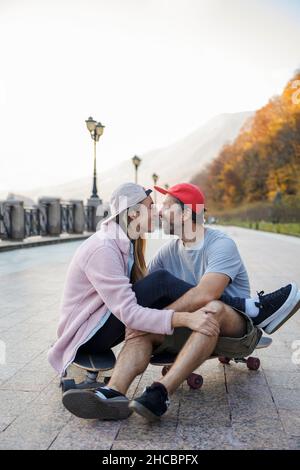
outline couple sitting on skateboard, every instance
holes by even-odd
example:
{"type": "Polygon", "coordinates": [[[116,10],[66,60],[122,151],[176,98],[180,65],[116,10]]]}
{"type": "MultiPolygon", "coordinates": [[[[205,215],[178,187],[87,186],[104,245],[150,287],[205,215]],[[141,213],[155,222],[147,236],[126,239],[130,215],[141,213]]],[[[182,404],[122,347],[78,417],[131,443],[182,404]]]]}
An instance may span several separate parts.
{"type": "Polygon", "coordinates": [[[116,188],[111,198],[111,216],[102,222],[100,229],[81,244],[76,251],[69,267],[61,307],[58,338],[48,353],[49,362],[62,376],[78,353],[100,354],[125,341],[109,383],[94,390],[69,390],[63,394],[63,404],[72,413],[82,418],[124,419],[134,411],[150,420],[161,417],[167,411],[170,397],[185,379],[211,355],[234,357],[249,356],[256,347],[263,331],[272,335],[300,306],[300,292],[294,282],[268,294],[261,292],[251,299],[248,275],[234,240],[221,231],[206,227],[204,223],[205,202],[203,193],[196,185],[184,183],[176,185],[167,190],[155,186],[165,197],[159,214],[155,213],[151,192],[136,184],[126,183],[116,188]],[[148,386],[142,394],[131,401],[125,396],[135,377],[145,371],[152,355],[168,351],[177,357],[168,373],[148,386]],[[163,245],[147,267],[145,261],[145,234],[155,231],[154,219],[157,214],[160,219],[164,233],[177,236],[163,245]]]}

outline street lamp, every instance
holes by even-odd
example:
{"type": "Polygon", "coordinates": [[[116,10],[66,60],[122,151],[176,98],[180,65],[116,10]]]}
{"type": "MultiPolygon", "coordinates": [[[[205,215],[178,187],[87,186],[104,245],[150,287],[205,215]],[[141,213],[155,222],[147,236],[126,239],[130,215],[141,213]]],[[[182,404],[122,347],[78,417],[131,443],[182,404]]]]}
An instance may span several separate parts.
{"type": "Polygon", "coordinates": [[[135,168],[135,182],[137,185],[138,177],[138,168],[142,161],[142,159],[135,155],[132,159],[133,164],[135,168]]]}
{"type": "Polygon", "coordinates": [[[96,122],[92,117],[90,117],[85,121],[87,127],[94,142],[94,164],[93,179],[93,183],[91,199],[99,199],[99,197],[97,193],[97,182],[96,161],[96,144],[99,140],[100,136],[103,134],[104,126],[100,122],[96,122]]]}
{"type": "MultiPolygon", "coordinates": [[[[153,173],[152,177],[154,184],[155,185],[156,185],[159,178],[159,176],[155,173],[153,173]]],[[[155,205],[157,202],[157,195],[155,190],[154,193],[155,205]]]]}

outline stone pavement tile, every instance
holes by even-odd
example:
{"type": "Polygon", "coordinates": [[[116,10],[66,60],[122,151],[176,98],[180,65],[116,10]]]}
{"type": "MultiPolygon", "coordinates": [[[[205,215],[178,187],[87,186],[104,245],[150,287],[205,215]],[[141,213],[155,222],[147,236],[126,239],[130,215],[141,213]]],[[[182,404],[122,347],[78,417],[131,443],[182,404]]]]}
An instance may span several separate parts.
{"type": "Polygon", "coordinates": [[[229,390],[228,399],[231,411],[231,415],[233,419],[240,417],[245,420],[250,419],[254,416],[259,417],[272,416],[272,417],[277,415],[277,410],[273,400],[272,395],[269,389],[259,386],[250,388],[239,386],[231,386],[229,390]]]}
{"type": "Polygon", "coordinates": [[[229,426],[202,426],[200,422],[198,426],[186,426],[182,423],[179,423],[177,430],[177,437],[182,443],[182,449],[197,450],[209,450],[232,449],[242,449],[243,447],[239,441],[233,435],[232,428],[229,426]]]}
{"type": "Polygon", "coordinates": [[[17,325],[12,328],[11,328],[4,332],[6,334],[2,335],[1,334],[3,340],[12,345],[17,343],[18,344],[25,343],[29,345],[31,344],[30,341],[30,337],[35,333],[41,330],[41,329],[40,325],[27,324],[26,322],[20,322],[22,323],[17,325]]]}
{"type": "Polygon", "coordinates": [[[63,408],[62,401],[62,391],[60,386],[59,385],[59,381],[55,378],[38,394],[35,400],[36,405],[39,406],[46,406],[51,407],[54,409],[63,408]]]}
{"type": "Polygon", "coordinates": [[[300,439],[300,410],[288,410],[279,408],[278,411],[284,429],[286,433],[289,437],[299,437],[299,441],[300,439]]]}
{"type": "Polygon", "coordinates": [[[139,441],[138,439],[128,440],[123,441],[119,440],[113,442],[112,450],[183,450],[183,442],[179,439],[174,439],[169,442],[162,442],[161,439],[155,440],[156,439],[151,439],[143,441],[139,441]]]}
{"type": "Polygon", "coordinates": [[[269,388],[266,383],[260,384],[248,382],[249,383],[239,383],[233,381],[227,384],[227,388],[230,401],[234,401],[236,400],[240,401],[242,400],[250,403],[254,400],[261,403],[259,404],[265,403],[272,402],[272,396],[269,388]]]}
{"type": "Polygon", "coordinates": [[[288,449],[288,440],[279,417],[278,416],[271,416],[259,417],[254,415],[244,420],[240,416],[233,419],[232,424],[233,438],[239,440],[244,449],[288,449]]]}
{"type": "Polygon", "coordinates": [[[1,434],[16,418],[17,417],[13,415],[9,416],[2,416],[4,415],[0,416],[0,442],[1,440],[1,434]]]}
{"type": "Polygon", "coordinates": [[[292,350],[291,348],[292,340],[290,344],[286,344],[282,339],[278,340],[276,345],[274,340],[273,343],[270,347],[266,348],[264,348],[255,351],[257,355],[261,360],[263,364],[263,362],[265,358],[270,358],[274,357],[277,361],[279,357],[280,358],[288,358],[291,354],[292,350]]]}
{"type": "Polygon", "coordinates": [[[149,422],[142,417],[134,413],[125,421],[121,421],[120,429],[116,440],[125,441],[132,441],[137,440],[140,442],[154,440],[165,442],[163,441],[171,442],[176,436],[177,419],[170,417],[168,412],[164,417],[164,418],[154,423],[149,422]]]}
{"type": "Polygon", "coordinates": [[[226,407],[228,403],[227,398],[227,394],[226,389],[224,383],[220,383],[215,381],[216,382],[205,382],[201,388],[197,390],[190,390],[188,386],[184,385],[182,390],[181,403],[189,403],[189,402],[193,404],[197,403],[201,406],[207,405],[213,407],[217,405],[226,407]]]}
{"type": "Polygon", "coordinates": [[[17,313],[13,313],[12,315],[8,316],[6,316],[0,319],[0,327],[2,331],[5,331],[18,325],[21,323],[23,323],[21,318],[20,317],[17,313]]]}
{"type": "Polygon", "coordinates": [[[292,437],[288,439],[288,443],[290,451],[291,450],[300,450],[300,437],[292,437]]]}
{"type": "Polygon", "coordinates": [[[246,386],[246,387],[255,385],[256,386],[267,386],[265,375],[262,369],[260,369],[257,371],[251,371],[246,367],[241,364],[233,364],[225,367],[226,381],[228,388],[233,384],[239,385],[246,386]]]}
{"type": "Polygon", "coordinates": [[[28,407],[29,403],[37,397],[37,392],[14,391],[14,394],[10,391],[6,390],[0,390],[0,416],[13,415],[17,416],[20,414],[28,407]]]}
{"type": "Polygon", "coordinates": [[[55,372],[53,368],[50,365],[47,359],[47,353],[49,349],[50,348],[46,348],[41,352],[29,362],[30,369],[32,370],[36,369],[37,370],[50,370],[55,372]]]}
{"type": "Polygon", "coordinates": [[[268,370],[264,371],[267,382],[271,389],[275,386],[275,387],[286,388],[296,389],[300,390],[300,371],[291,372],[289,371],[285,372],[273,370],[268,370]]]}
{"type": "Polygon", "coordinates": [[[52,443],[50,447],[51,450],[65,449],[66,450],[78,449],[91,450],[103,450],[111,448],[120,426],[120,421],[109,421],[89,420],[85,420],[74,417],[73,416],[66,426],[60,432],[52,443]]]}
{"type": "Polygon", "coordinates": [[[1,434],[0,441],[0,449],[47,449],[51,444],[61,430],[71,418],[69,413],[66,411],[56,410],[58,411],[51,410],[51,414],[47,407],[36,407],[34,404],[28,407],[27,411],[20,416],[1,434]]]}
{"type": "Polygon", "coordinates": [[[290,358],[269,358],[263,360],[262,365],[262,369],[265,371],[275,371],[279,373],[292,372],[300,372],[300,364],[295,364],[292,360],[292,356],[288,357],[290,358]]]}
{"type": "Polygon", "coordinates": [[[227,406],[221,405],[216,405],[215,403],[210,405],[207,403],[204,405],[200,403],[185,401],[181,401],[179,410],[178,419],[178,423],[184,424],[184,426],[188,426],[195,427],[199,423],[204,426],[210,427],[211,426],[229,426],[231,422],[230,413],[230,408],[228,404],[227,406]]]}
{"type": "Polygon", "coordinates": [[[14,351],[10,348],[7,349],[6,354],[6,364],[9,366],[15,364],[19,364],[24,366],[30,362],[34,359],[39,355],[41,351],[34,348],[29,347],[23,350],[16,350],[14,351]]]}
{"type": "MultiPolygon", "coordinates": [[[[202,376],[203,378],[204,384],[205,384],[213,382],[224,382],[224,369],[222,365],[220,363],[220,365],[216,370],[215,368],[211,369],[201,367],[194,371],[194,373],[196,373],[202,376]]],[[[206,361],[209,362],[213,362],[211,361],[206,361]]]]}
{"type": "MultiPolygon", "coordinates": [[[[15,307],[17,306],[12,303],[9,304],[4,301],[4,303],[1,303],[0,308],[0,321],[5,318],[7,317],[15,314],[22,311],[22,307],[21,306],[15,307]]],[[[2,290],[2,294],[3,296],[3,292],[2,290]]],[[[1,322],[0,324],[1,326],[1,322]]]]}
{"type": "Polygon", "coordinates": [[[272,387],[272,394],[277,408],[281,408],[298,412],[299,410],[300,412],[300,396],[299,389],[291,389],[279,387],[272,387]]]}
{"type": "Polygon", "coordinates": [[[5,364],[1,364],[0,367],[0,389],[2,384],[15,375],[15,373],[19,370],[21,370],[22,366],[19,364],[9,365],[5,364]]]}
{"type": "Polygon", "coordinates": [[[0,389],[5,390],[12,390],[35,391],[40,391],[46,387],[52,381],[55,374],[51,371],[47,371],[31,370],[25,367],[20,371],[18,372],[8,380],[0,385],[0,389]]]}

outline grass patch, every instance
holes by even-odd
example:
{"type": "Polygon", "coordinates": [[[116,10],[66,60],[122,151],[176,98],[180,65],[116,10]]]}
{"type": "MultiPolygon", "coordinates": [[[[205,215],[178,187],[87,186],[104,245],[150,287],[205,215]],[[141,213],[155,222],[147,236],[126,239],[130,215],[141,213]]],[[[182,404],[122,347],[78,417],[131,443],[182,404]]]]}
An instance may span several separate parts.
{"type": "Polygon", "coordinates": [[[254,221],[244,221],[236,219],[229,220],[223,221],[220,216],[217,223],[221,225],[232,225],[241,227],[264,231],[295,236],[300,237],[300,223],[274,223],[262,221],[252,222],[254,221]]]}

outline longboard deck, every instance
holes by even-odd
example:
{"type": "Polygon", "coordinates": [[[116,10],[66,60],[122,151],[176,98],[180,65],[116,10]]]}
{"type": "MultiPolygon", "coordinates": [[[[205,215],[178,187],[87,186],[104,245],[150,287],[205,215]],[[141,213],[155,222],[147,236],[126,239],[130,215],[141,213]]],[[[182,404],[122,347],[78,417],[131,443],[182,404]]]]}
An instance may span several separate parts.
{"type": "MultiPolygon", "coordinates": [[[[153,365],[162,366],[172,365],[176,359],[176,355],[169,353],[165,352],[165,353],[158,354],[157,356],[152,356],[150,363],[153,365]]],[[[262,337],[257,345],[256,349],[261,349],[266,348],[270,346],[272,342],[272,339],[268,337],[262,337]]],[[[214,359],[218,358],[218,356],[211,356],[206,360],[214,359]]]]}
{"type": "Polygon", "coordinates": [[[77,367],[81,368],[86,370],[95,372],[103,370],[110,370],[114,368],[116,362],[116,358],[112,350],[104,353],[96,355],[97,354],[92,354],[78,353],[75,358],[73,362],[77,367]]]}
{"type": "MultiPolygon", "coordinates": [[[[116,362],[116,358],[112,350],[98,355],[94,354],[78,353],[75,358],[73,362],[76,366],[82,369],[91,371],[95,372],[100,371],[105,371],[110,370],[114,368],[116,362]]],[[[176,357],[174,354],[168,353],[167,352],[156,356],[152,356],[150,363],[153,365],[169,365],[173,364],[176,357]]],[[[270,346],[272,342],[272,339],[268,337],[262,337],[257,345],[256,349],[262,349],[270,346]]],[[[208,359],[213,359],[217,358],[217,356],[212,356],[208,359]]]]}

